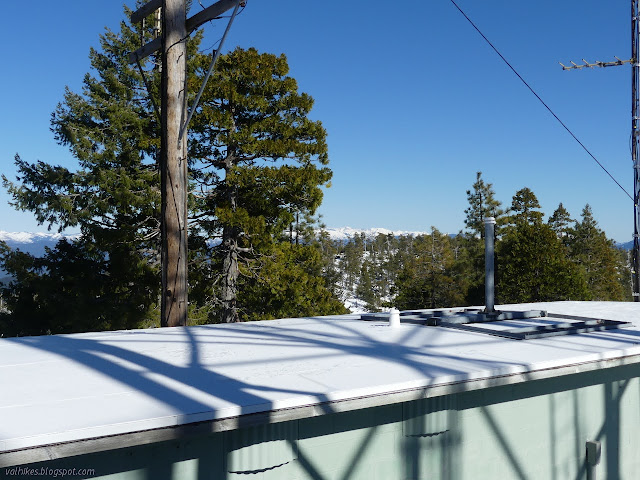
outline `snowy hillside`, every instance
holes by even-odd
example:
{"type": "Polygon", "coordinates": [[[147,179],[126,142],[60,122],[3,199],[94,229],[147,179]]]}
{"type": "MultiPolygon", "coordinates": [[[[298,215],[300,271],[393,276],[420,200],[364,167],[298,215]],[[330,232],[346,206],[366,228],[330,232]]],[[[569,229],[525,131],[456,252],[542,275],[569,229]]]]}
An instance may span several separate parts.
{"type": "Polygon", "coordinates": [[[354,235],[359,235],[364,233],[367,238],[375,237],[380,234],[385,235],[401,236],[410,235],[410,236],[425,235],[430,232],[391,230],[384,228],[380,228],[358,229],[350,227],[340,227],[338,228],[325,228],[325,230],[329,235],[332,240],[344,240],[344,241],[352,239],[354,235]]]}
{"type": "Polygon", "coordinates": [[[8,232],[0,230],[0,241],[4,241],[10,247],[39,257],[45,253],[45,247],[53,248],[59,240],[66,237],[70,239],[77,238],[77,234],[67,234],[40,232],[8,232]]]}
{"type": "Polygon", "coordinates": [[[632,250],[633,246],[633,241],[628,241],[630,242],[622,243],[617,243],[616,246],[621,249],[626,250],[632,250]]]}
{"type": "MultiPolygon", "coordinates": [[[[0,241],[5,241],[12,249],[19,249],[24,252],[37,256],[42,256],[45,252],[45,247],[53,248],[59,240],[65,237],[71,239],[77,238],[78,234],[67,234],[40,232],[8,232],[0,230],[0,241]]],[[[350,227],[342,227],[338,228],[325,228],[331,239],[345,241],[352,239],[354,235],[359,235],[363,233],[369,238],[375,237],[379,234],[387,235],[391,234],[395,236],[411,235],[413,236],[427,234],[427,232],[412,231],[392,230],[384,228],[380,228],[358,229],[350,227]]]]}

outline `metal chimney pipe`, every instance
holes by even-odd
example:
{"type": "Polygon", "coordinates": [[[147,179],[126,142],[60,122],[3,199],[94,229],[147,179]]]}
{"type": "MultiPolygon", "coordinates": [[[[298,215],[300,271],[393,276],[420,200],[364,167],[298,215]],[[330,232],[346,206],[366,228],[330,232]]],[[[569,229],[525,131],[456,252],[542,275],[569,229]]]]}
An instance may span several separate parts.
{"type": "Polygon", "coordinates": [[[488,217],[484,219],[485,227],[485,300],[486,304],[485,313],[491,313],[495,312],[495,287],[494,248],[495,226],[496,222],[495,217],[488,217]]]}

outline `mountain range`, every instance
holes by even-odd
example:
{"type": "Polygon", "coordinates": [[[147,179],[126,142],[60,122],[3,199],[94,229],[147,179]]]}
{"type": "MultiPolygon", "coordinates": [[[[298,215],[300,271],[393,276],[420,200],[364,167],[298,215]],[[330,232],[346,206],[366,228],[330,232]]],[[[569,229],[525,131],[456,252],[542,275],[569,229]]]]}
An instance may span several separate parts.
{"type": "MultiPolygon", "coordinates": [[[[79,234],[66,234],[42,232],[8,232],[0,230],[0,241],[4,241],[10,247],[37,256],[44,255],[46,246],[52,248],[61,238],[67,238],[71,240],[78,237],[79,234]]],[[[369,238],[374,237],[380,234],[399,236],[410,235],[414,236],[427,234],[430,232],[418,231],[392,230],[384,228],[378,228],[360,229],[349,227],[341,227],[337,228],[325,228],[331,239],[335,240],[346,241],[350,239],[355,235],[363,234],[369,238]]],[[[620,248],[626,250],[630,250],[633,246],[633,241],[615,244],[620,248]]]]}
{"type": "Polygon", "coordinates": [[[0,241],[4,241],[7,245],[13,249],[18,249],[26,253],[29,253],[35,256],[40,256],[44,255],[46,246],[52,248],[61,238],[67,238],[71,240],[78,237],[80,234],[67,234],[43,232],[8,232],[0,230],[0,241]]]}

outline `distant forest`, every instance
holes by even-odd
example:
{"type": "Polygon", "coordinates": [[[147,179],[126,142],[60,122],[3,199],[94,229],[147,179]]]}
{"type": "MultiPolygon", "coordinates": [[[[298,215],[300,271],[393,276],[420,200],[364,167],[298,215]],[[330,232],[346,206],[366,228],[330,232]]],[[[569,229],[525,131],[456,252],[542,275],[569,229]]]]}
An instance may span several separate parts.
{"type": "MultiPolygon", "coordinates": [[[[397,236],[378,234],[375,238],[360,233],[347,240],[333,240],[326,231],[311,219],[296,219],[281,236],[279,251],[283,253],[264,260],[259,274],[266,287],[256,296],[251,273],[240,285],[241,321],[296,316],[346,313],[350,310],[377,311],[391,307],[410,309],[484,305],[484,217],[496,217],[496,303],[515,303],[572,300],[631,301],[630,253],[616,246],[598,226],[589,205],[584,206],[579,218],[574,219],[561,203],[546,220],[534,193],[526,187],[516,192],[509,207],[505,208],[496,200],[492,185],[478,171],[476,181],[466,193],[469,205],[465,212],[465,230],[455,234],[445,234],[432,227],[430,234],[397,236]]],[[[89,286],[88,277],[104,282],[106,277],[95,276],[90,264],[78,263],[77,252],[81,239],[71,241],[64,239],[43,257],[35,257],[0,244],[0,266],[13,276],[2,288],[4,313],[0,313],[0,328],[3,336],[83,331],[124,327],[109,320],[114,306],[104,304],[100,290],[107,288],[105,284],[89,286]]],[[[157,303],[152,303],[129,327],[159,326],[157,303]]],[[[221,319],[193,306],[190,323],[219,323],[221,319]]]]}
{"type": "Polygon", "coordinates": [[[496,217],[496,300],[500,303],[514,303],[571,300],[596,300],[631,301],[631,276],[629,252],[617,247],[599,227],[588,204],[575,220],[562,204],[546,219],[535,195],[530,189],[524,188],[516,192],[509,207],[505,208],[496,200],[492,185],[485,183],[479,171],[476,181],[467,193],[469,206],[465,211],[465,230],[455,235],[443,234],[434,227],[429,235],[409,236],[378,235],[375,239],[356,234],[349,242],[335,241],[322,234],[316,240],[323,254],[325,277],[332,292],[351,306],[355,303],[364,310],[374,311],[393,306],[403,309],[484,305],[484,217],[496,217]]]}

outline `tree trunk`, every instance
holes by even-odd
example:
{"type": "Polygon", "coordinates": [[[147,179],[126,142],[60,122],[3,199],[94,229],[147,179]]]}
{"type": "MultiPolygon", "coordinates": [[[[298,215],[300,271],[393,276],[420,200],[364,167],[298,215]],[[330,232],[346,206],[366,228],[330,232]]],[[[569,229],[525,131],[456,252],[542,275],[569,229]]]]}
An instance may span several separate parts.
{"type": "Polygon", "coordinates": [[[223,232],[223,243],[225,254],[223,265],[222,302],[223,306],[222,319],[223,323],[229,323],[238,322],[239,318],[236,304],[237,300],[237,282],[239,275],[237,247],[237,235],[235,235],[234,228],[230,227],[224,227],[223,232]]]}
{"type": "MultiPolygon", "coordinates": [[[[238,245],[240,233],[237,227],[225,225],[223,228],[222,245],[224,250],[222,292],[222,303],[223,307],[222,318],[223,323],[232,323],[240,321],[237,309],[237,283],[239,275],[238,256],[238,245]]],[[[226,184],[228,205],[234,213],[236,211],[238,199],[238,194],[235,186],[226,184]]],[[[225,168],[226,172],[225,177],[226,182],[235,158],[232,150],[225,161],[225,168]]]]}

